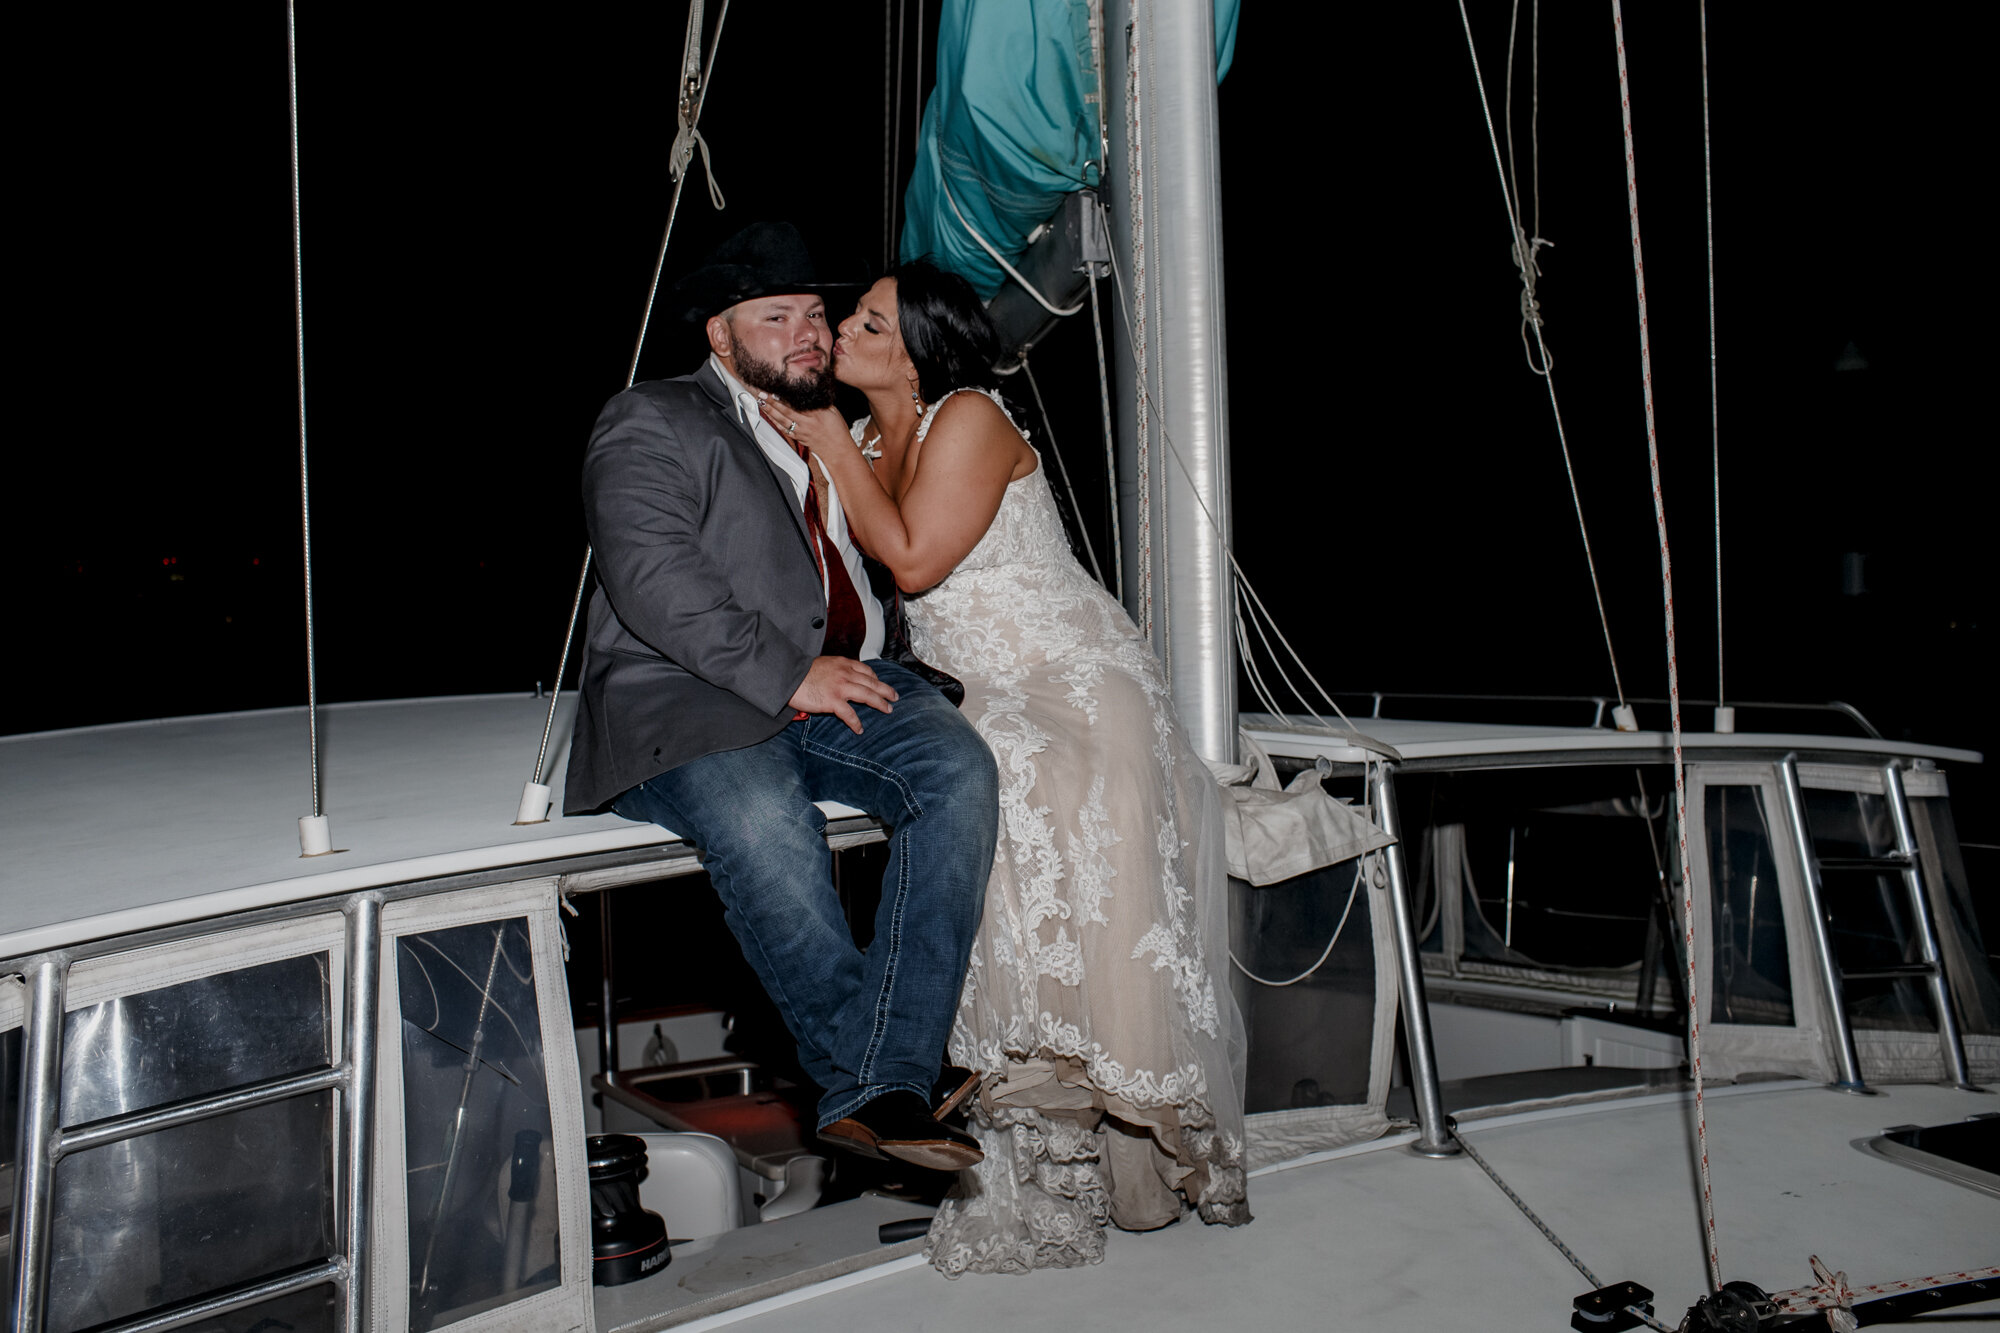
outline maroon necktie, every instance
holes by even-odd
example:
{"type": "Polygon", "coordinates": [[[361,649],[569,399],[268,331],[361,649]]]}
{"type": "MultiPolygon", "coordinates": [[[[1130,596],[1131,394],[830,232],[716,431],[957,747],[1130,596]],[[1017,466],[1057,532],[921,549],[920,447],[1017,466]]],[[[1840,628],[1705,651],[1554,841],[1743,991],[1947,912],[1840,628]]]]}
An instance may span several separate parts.
{"type": "Polygon", "coordinates": [[[824,528],[811,459],[804,444],[794,443],[794,447],[807,466],[808,480],[803,506],[804,518],[817,567],[822,575],[827,591],[826,629],[822,655],[856,658],[861,648],[866,632],[865,614],[837,545],[830,538],[824,528]]]}

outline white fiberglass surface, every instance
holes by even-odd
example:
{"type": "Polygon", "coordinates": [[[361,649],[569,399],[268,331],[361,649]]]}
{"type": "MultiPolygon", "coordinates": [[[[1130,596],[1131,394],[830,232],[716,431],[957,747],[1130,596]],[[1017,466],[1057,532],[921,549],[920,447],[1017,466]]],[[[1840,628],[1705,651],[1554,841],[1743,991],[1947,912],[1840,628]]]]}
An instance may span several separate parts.
{"type": "Polygon", "coordinates": [[[525,694],[332,706],[321,709],[322,791],[336,854],[301,859],[297,820],[312,811],[307,725],[304,709],[176,719],[0,739],[0,958],[90,938],[389,882],[672,841],[662,830],[609,815],[561,818],[562,780],[572,709],[566,700],[556,720],[549,764],[556,812],[546,824],[513,826],[523,784],[532,769],[548,704],[525,694]]]}
{"type": "MultiPolygon", "coordinates": [[[[1505,723],[1416,720],[1355,716],[1352,724],[1359,733],[1394,748],[1406,759],[1523,754],[1577,750],[1652,751],[1672,748],[1672,734],[1662,731],[1619,732],[1606,727],[1569,727],[1505,723]]],[[[1683,749],[1836,752],[1928,758],[1943,763],[1981,762],[1978,752],[1928,745],[1853,737],[1774,733],[1715,733],[1684,731],[1683,749]]],[[[1273,757],[1310,758],[1323,753],[1333,762],[1360,762],[1360,753],[1348,754],[1340,736],[1328,735],[1308,718],[1245,714],[1241,724],[1273,757]]]]}
{"type": "MultiPolygon", "coordinates": [[[[1572,1298],[1589,1286],[1468,1159],[1427,1160],[1393,1144],[1252,1179],[1252,1224],[1232,1232],[1187,1222],[1147,1235],[1113,1234],[1105,1263],[1084,1269],[949,1281],[927,1268],[900,1271],[731,1324],[743,1333],[872,1329],[951,1330],[987,1326],[999,1306],[1069,1329],[1308,1328],[1336,1330],[1557,1329],[1568,1326],[1572,1298]]],[[[1982,1194],[1856,1151],[1851,1142],[1897,1122],[1944,1123],[1986,1109],[1987,1098],[1932,1086],[1895,1086],[1876,1098],[1857,1098],[1811,1086],[1730,1089],[1707,1103],[1723,1276],[1783,1290],[1812,1282],[1808,1256],[1816,1253],[1858,1285],[1992,1264],[2000,1205],[1982,1194]]],[[[1465,1129],[1482,1154],[1607,1283],[1630,1278],[1656,1290],[1656,1310],[1675,1324],[1706,1284],[1689,1149],[1693,1129],[1684,1098],[1649,1097],[1640,1102],[1534,1113],[1465,1129]]]]}

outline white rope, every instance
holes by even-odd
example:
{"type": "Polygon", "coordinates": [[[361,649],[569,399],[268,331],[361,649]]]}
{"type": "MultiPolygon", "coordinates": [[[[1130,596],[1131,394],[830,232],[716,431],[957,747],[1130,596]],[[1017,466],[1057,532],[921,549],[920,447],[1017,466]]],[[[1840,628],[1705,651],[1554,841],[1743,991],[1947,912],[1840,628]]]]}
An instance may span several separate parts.
{"type": "MultiPolygon", "coordinates": [[[[699,4],[692,12],[684,49],[679,121],[685,133],[697,125],[710,87],[730,0],[723,0],[704,64],[700,56],[699,4]]],[[[580,569],[577,589],[568,623],[530,784],[544,783],[550,741],[563,683],[587,589],[594,551],[587,545],[580,569]]],[[[668,213],[624,386],[629,389],[636,379],[678,210],[686,182],[684,173],[676,172],[668,213]]],[[[712,201],[717,197],[712,173],[709,177],[712,201]]],[[[679,161],[680,139],[677,135],[674,161],[679,161]]]]}
{"type": "Polygon", "coordinates": [[[941,160],[939,166],[939,182],[954,215],[970,237],[1000,266],[1002,270],[1048,312],[1059,317],[1065,317],[1079,312],[1083,307],[1083,301],[1066,308],[1055,306],[990,243],[973,227],[960,210],[945,175],[941,160]]]}
{"type": "Polygon", "coordinates": [[[1101,586],[1105,582],[1102,569],[1094,550],[1087,527],[1083,522],[1076,496],[1054,435],[1052,425],[1026,354],[1021,357],[1021,368],[1025,373],[1041,417],[1043,429],[1061,476],[1064,489],[1069,498],[1072,513],[1077,516],[1077,526],[1096,578],[1101,586]]]}
{"type": "Polygon", "coordinates": [[[287,0],[287,44],[295,314],[295,354],[297,379],[299,458],[303,561],[303,580],[308,688],[308,715],[312,817],[323,815],[317,730],[316,652],[314,618],[304,343],[303,338],[302,239],[299,174],[300,163],[296,61],[295,4],[287,0]]]}
{"type": "Polygon", "coordinates": [[[725,208],[725,200],[712,170],[709,144],[696,127],[686,119],[687,110],[684,104],[677,113],[679,128],[670,152],[670,173],[678,185],[697,150],[700,154],[712,206],[717,212],[725,208]]]}
{"type": "MultiPolygon", "coordinates": [[[[691,0],[689,9],[677,103],[677,133],[669,152],[669,171],[678,186],[696,151],[700,153],[713,207],[720,212],[725,206],[723,196],[713,175],[708,143],[693,123],[692,105],[698,96],[701,85],[700,43],[703,26],[705,0],[691,0]]],[[[723,0],[723,10],[718,19],[718,36],[722,20],[726,18],[727,0],[723,0]]]]}
{"type": "Polygon", "coordinates": [[[1708,57],[1705,0],[1700,0],[1698,11],[1700,16],[1703,108],[1705,210],[1708,268],[1712,434],[1712,471],[1714,522],[1714,550],[1716,601],[1717,707],[1725,705],[1723,638],[1722,527],[1719,450],[1719,412],[1713,218],[1712,162],[1709,115],[1708,57]]]}
{"type": "MultiPolygon", "coordinates": [[[[1604,601],[1553,380],[1550,358],[1543,336],[1539,313],[1528,322],[1541,356],[1541,367],[1537,372],[1544,378],[1586,557],[1592,587],[1620,709],[1627,707],[1604,601]]],[[[1534,251],[1524,238],[1512,192],[1509,187],[1464,0],[1458,2],[1482,110],[1510,223],[1515,261],[1521,269],[1523,282],[1527,284],[1534,251]],[[1531,262],[1525,266],[1522,262],[1524,257],[1531,262]]]]}
{"type": "Polygon", "coordinates": [[[1631,119],[1629,81],[1620,0],[1611,0],[1619,79],[1621,116],[1626,148],[1626,170],[1639,329],[1648,452],[1662,572],[1670,709],[1680,861],[1684,887],[1684,944],[1688,969],[1688,1005],[1690,1067],[1694,1084],[1700,1185],[1707,1261],[1712,1290],[1719,1290],[1722,1282],[1713,1205],[1700,1051],[1699,986],[1695,954],[1693,904],[1693,875],[1686,870],[1690,864],[1670,552],[1658,448],[1636,174],[1636,158],[1631,119]]]}
{"type": "Polygon", "coordinates": [[[1810,1286],[1772,1294],[1771,1299],[1782,1314],[1805,1315],[1817,1310],[1850,1308],[1857,1300],[1911,1293],[1964,1283],[2000,1278],[2000,1265],[1899,1281],[1894,1281],[1855,1287],[1848,1285],[1846,1271],[1832,1271],[1816,1254],[1808,1257],[1817,1281],[1810,1286]]]}
{"type": "Polygon", "coordinates": [[[1356,858],[1354,875],[1345,907],[1331,937],[1317,960],[1306,970],[1287,980],[1276,981],[1265,978],[1253,972],[1230,949],[1229,957],[1232,964],[1249,979],[1267,987],[1282,988],[1292,986],[1309,978],[1327,961],[1339,939],[1358,895],[1364,865],[1374,860],[1376,853],[1370,853],[1356,858]]]}

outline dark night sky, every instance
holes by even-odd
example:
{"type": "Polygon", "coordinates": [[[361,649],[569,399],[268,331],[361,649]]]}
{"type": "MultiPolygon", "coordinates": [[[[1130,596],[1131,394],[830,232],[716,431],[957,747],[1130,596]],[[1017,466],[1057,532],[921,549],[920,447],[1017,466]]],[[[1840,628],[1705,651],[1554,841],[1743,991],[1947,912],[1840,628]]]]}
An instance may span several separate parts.
{"type": "MultiPolygon", "coordinates": [[[[684,12],[677,5],[425,10],[304,4],[299,26],[308,389],[322,690],[327,699],[522,689],[552,675],[582,542],[575,469],[596,407],[621,385],[670,191],[665,165],[684,12]]],[[[1508,235],[1454,5],[1288,7],[1248,0],[1221,106],[1238,550],[1323,679],[1338,688],[1595,694],[1611,685],[1542,385],[1523,366],[1508,235]]],[[[44,16],[15,46],[44,89],[18,139],[34,252],[19,250],[30,376],[16,376],[14,587],[24,588],[1,731],[303,700],[283,6],[266,5],[44,16]]],[[[1971,409],[1992,340],[1970,336],[1974,95],[1960,67],[1974,44],[1876,6],[1832,4],[1806,11],[1718,5],[1710,12],[1729,684],[1740,699],[1853,699],[1893,735],[1994,747],[1991,521],[1964,460],[1991,430],[1971,409]],[[1864,593],[1842,593],[1846,552],[1866,552],[1864,593]],[[1851,341],[1868,369],[1834,370],[1851,341]]],[[[1547,5],[1542,24],[1542,296],[1563,404],[1629,692],[1660,695],[1665,675],[1609,5],[1547,5]]],[[[883,8],[735,1],[705,122],[728,211],[690,190],[673,239],[669,275],[753,218],[796,217],[829,261],[879,262],[883,238],[883,8]]],[[[1715,666],[1699,28],[1694,4],[1653,2],[1627,10],[1660,431],[1687,695],[1712,698],[1715,666]]],[[[1072,320],[1036,356],[1072,472],[1100,453],[1088,327],[1072,320]]],[[[1488,0],[1473,15],[1497,111],[1509,8],[1488,0]]],[[[690,369],[688,344],[655,332],[641,374],[690,369]]],[[[1101,530],[1101,480],[1083,479],[1080,511],[1101,530]]],[[[1515,131],[1526,172],[1525,30],[1515,131]]],[[[904,156],[915,119],[906,68],[904,156]]]]}

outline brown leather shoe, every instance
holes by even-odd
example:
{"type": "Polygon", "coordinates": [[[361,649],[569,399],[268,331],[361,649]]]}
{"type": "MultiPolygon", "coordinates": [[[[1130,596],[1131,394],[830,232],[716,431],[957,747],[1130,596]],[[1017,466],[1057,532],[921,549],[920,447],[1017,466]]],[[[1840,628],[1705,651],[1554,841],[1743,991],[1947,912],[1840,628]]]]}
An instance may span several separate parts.
{"type": "Polygon", "coordinates": [[[943,1122],[978,1090],[982,1077],[979,1072],[955,1065],[946,1064],[942,1068],[933,1090],[933,1118],[943,1122]]]}
{"type": "Polygon", "coordinates": [[[937,1121],[923,1099],[912,1092],[889,1092],[818,1131],[823,1142],[872,1158],[891,1158],[934,1170],[955,1171],[976,1164],[984,1157],[973,1138],[937,1121]]]}

